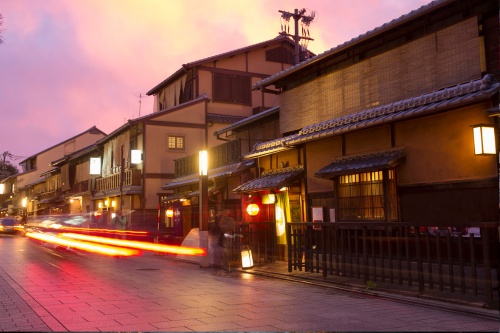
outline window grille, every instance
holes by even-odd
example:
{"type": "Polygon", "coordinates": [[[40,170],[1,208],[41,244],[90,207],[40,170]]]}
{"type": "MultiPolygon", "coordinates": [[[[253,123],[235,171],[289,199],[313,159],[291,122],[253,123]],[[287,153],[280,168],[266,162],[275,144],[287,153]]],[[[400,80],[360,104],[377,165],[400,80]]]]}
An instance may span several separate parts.
{"type": "Polygon", "coordinates": [[[398,213],[395,174],[395,170],[388,170],[387,174],[389,179],[384,179],[384,171],[377,171],[345,175],[339,176],[338,197],[338,214],[339,220],[386,220],[385,211],[385,203],[386,197],[390,202],[391,220],[397,220],[398,213]],[[386,187],[390,193],[384,194],[384,182],[387,182],[386,187]]]}
{"type": "Polygon", "coordinates": [[[171,150],[184,150],[185,148],[185,141],[184,136],[170,136],[169,134],[168,139],[168,149],[171,150]]]}

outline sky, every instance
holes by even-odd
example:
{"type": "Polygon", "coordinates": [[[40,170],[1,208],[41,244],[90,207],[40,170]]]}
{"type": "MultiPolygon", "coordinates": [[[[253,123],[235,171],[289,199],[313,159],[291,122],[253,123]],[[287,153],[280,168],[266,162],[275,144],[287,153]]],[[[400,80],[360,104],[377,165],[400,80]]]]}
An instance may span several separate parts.
{"type": "Polygon", "coordinates": [[[281,30],[280,10],[291,12],[305,8],[307,15],[316,14],[308,29],[312,39],[307,47],[317,55],[432,2],[427,0],[152,0],[0,0],[0,13],[3,17],[0,33],[0,103],[0,155],[7,152],[18,159],[10,161],[17,167],[20,161],[81,133],[94,126],[108,134],[124,124],[127,120],[153,113],[153,97],[145,95],[148,91],[187,63],[275,38],[281,30]]]}

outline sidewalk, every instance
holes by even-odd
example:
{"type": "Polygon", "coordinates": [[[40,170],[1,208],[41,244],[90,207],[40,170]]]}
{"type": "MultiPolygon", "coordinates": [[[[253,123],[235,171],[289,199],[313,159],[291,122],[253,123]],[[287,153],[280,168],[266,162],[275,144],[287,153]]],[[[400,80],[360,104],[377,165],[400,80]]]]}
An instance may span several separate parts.
{"type": "MultiPolygon", "coordinates": [[[[448,310],[492,318],[500,319],[500,311],[498,308],[492,309],[488,309],[485,304],[477,301],[473,295],[462,295],[459,290],[454,293],[439,291],[437,287],[431,291],[427,289],[423,295],[420,295],[416,286],[410,288],[403,281],[403,285],[378,282],[368,284],[364,284],[362,279],[358,279],[329,275],[325,278],[319,273],[314,273],[296,270],[288,271],[288,262],[279,261],[271,263],[259,264],[250,269],[246,269],[236,268],[236,270],[252,274],[282,279],[320,286],[329,288],[390,299],[395,301],[414,304],[444,310],[448,310]]],[[[498,307],[498,295],[496,295],[496,303],[498,307]]]]}

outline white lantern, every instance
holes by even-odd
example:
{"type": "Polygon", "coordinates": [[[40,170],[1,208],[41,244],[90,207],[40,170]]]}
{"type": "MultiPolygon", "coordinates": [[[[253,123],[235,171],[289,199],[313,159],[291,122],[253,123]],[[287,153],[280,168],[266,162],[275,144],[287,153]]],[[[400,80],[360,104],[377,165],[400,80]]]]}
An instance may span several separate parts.
{"type": "Polygon", "coordinates": [[[474,141],[475,155],[492,155],[496,154],[496,143],[494,127],[493,126],[485,125],[479,124],[481,125],[474,125],[473,128],[474,141]]]}
{"type": "Polygon", "coordinates": [[[244,246],[241,251],[242,265],[242,269],[246,269],[254,267],[253,266],[253,259],[251,250],[248,246],[244,246]]]}

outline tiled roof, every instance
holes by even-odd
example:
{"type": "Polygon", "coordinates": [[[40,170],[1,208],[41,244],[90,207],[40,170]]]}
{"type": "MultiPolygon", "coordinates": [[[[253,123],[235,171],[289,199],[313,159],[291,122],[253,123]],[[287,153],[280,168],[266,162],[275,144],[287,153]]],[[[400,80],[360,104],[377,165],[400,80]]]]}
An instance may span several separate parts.
{"type": "Polygon", "coordinates": [[[188,175],[174,178],[171,182],[162,186],[161,185],[161,189],[171,189],[183,186],[194,184],[198,182],[199,182],[199,175],[198,173],[194,173],[188,175]]]}
{"type": "Polygon", "coordinates": [[[19,162],[19,164],[21,164],[32,158],[37,156],[56,147],[61,146],[65,143],[75,140],[75,139],[88,133],[97,135],[102,134],[104,137],[107,134],[99,130],[95,125],[87,130],[64,141],[62,141],[57,144],[37,153],[19,162]]]}
{"type": "Polygon", "coordinates": [[[333,54],[337,53],[364,41],[388,30],[404,24],[409,21],[418,17],[423,16],[437,8],[441,7],[453,2],[455,0],[437,0],[412,11],[411,12],[373,29],[348,41],[322,53],[310,58],[309,59],[260,81],[253,85],[253,89],[259,89],[273,84],[280,79],[288,75],[298,71],[333,54]]]}
{"type": "Polygon", "coordinates": [[[210,121],[219,123],[223,123],[232,124],[242,120],[246,118],[242,116],[233,116],[221,114],[216,114],[210,113],[208,114],[207,115],[207,121],[210,122],[210,121]]]}
{"type": "Polygon", "coordinates": [[[283,145],[293,145],[304,142],[352,131],[357,129],[364,128],[433,113],[489,99],[500,90],[500,84],[497,82],[493,82],[491,76],[487,75],[481,80],[477,80],[432,92],[427,94],[372,108],[348,115],[307,126],[301,129],[297,135],[286,140],[283,145]]]}
{"type": "MultiPolygon", "coordinates": [[[[242,162],[234,163],[225,165],[215,168],[208,170],[208,175],[209,179],[224,177],[228,177],[236,175],[253,166],[255,161],[244,161],[242,162]]],[[[171,189],[176,188],[182,186],[194,184],[199,182],[199,173],[194,173],[189,175],[174,178],[171,182],[161,187],[163,189],[171,189]]]]}
{"type": "MultiPolygon", "coordinates": [[[[173,194],[163,199],[163,203],[164,202],[179,200],[185,198],[189,198],[199,196],[199,190],[194,190],[196,191],[187,191],[173,194]]],[[[212,194],[220,190],[225,186],[215,186],[208,189],[209,194],[212,194]]]]}
{"type": "MultiPolygon", "coordinates": [[[[473,81],[403,100],[372,108],[363,110],[359,112],[321,122],[304,127],[296,134],[261,143],[255,145],[252,151],[245,155],[244,158],[254,158],[271,154],[292,148],[296,145],[356,130],[393,122],[408,119],[413,117],[431,114],[488,100],[500,91],[500,83],[496,82],[489,74],[482,79],[473,81]]],[[[489,112],[493,115],[494,111],[489,112]]]]}
{"type": "Polygon", "coordinates": [[[230,57],[240,53],[244,53],[250,50],[259,48],[273,43],[280,42],[287,42],[293,45],[293,42],[290,38],[280,35],[272,39],[262,42],[227,52],[205,58],[185,64],[183,64],[181,68],[146,93],[148,96],[156,94],[163,87],[180,76],[184,74],[191,68],[195,67],[204,63],[209,62],[215,61],[221,59],[230,57]]]}
{"type": "Polygon", "coordinates": [[[337,158],[330,164],[322,168],[314,174],[318,177],[328,178],[349,173],[354,173],[391,168],[395,166],[405,158],[406,154],[404,147],[391,150],[360,155],[346,156],[342,156],[337,158]]]}
{"type": "Polygon", "coordinates": [[[265,155],[271,153],[275,153],[281,151],[292,149],[292,147],[288,147],[284,144],[289,140],[294,138],[298,135],[289,136],[255,144],[252,151],[242,156],[246,159],[254,158],[265,155]]]}
{"type": "Polygon", "coordinates": [[[215,132],[214,133],[215,136],[219,135],[238,128],[244,126],[253,122],[259,119],[264,118],[271,115],[276,113],[279,112],[279,106],[278,106],[266,110],[251,116],[245,118],[233,123],[233,124],[215,132]]]}
{"type": "Polygon", "coordinates": [[[237,193],[252,192],[266,190],[278,190],[292,181],[303,175],[304,169],[304,165],[299,165],[297,166],[280,169],[269,170],[265,172],[259,177],[241,185],[234,189],[233,192],[237,193]]]}

